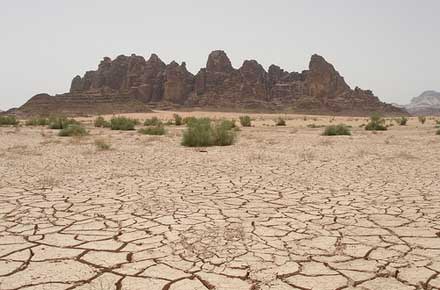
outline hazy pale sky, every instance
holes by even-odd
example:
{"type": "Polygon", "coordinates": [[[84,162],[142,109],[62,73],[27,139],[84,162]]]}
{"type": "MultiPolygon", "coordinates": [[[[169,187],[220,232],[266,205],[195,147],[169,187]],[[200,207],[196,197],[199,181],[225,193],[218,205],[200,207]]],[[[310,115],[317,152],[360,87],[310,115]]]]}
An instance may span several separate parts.
{"type": "Polygon", "coordinates": [[[154,51],[167,63],[173,60],[186,61],[188,69],[194,73],[205,66],[209,52],[216,49],[225,50],[235,67],[239,67],[245,59],[256,59],[267,69],[270,64],[276,64],[287,70],[301,71],[306,69],[311,55],[317,53],[325,57],[345,78],[350,85],[370,89],[383,100],[389,102],[405,103],[425,90],[440,90],[440,24],[438,18],[440,7],[440,0],[313,0],[225,0],[221,1],[199,0],[138,1],[92,0],[0,0],[0,110],[18,106],[37,93],[46,92],[51,94],[67,92],[74,76],[96,68],[103,56],[114,58],[118,55],[135,53],[147,57],[154,51]]]}

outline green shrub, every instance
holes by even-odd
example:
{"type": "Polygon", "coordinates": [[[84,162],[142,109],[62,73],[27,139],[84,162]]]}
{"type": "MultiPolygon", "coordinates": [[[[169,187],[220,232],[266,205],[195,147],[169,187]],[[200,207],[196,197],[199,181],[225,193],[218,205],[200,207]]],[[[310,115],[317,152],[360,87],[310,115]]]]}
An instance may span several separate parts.
{"type": "Polygon", "coordinates": [[[49,125],[49,120],[48,118],[36,117],[34,118],[33,118],[26,120],[25,125],[28,126],[45,126],[49,125]]]}
{"type": "Polygon", "coordinates": [[[58,135],[63,137],[68,136],[84,136],[88,134],[85,128],[80,125],[76,124],[70,124],[66,127],[59,131],[58,135]]]}
{"type": "Polygon", "coordinates": [[[15,116],[0,116],[0,126],[5,126],[12,125],[14,126],[19,124],[19,122],[16,118],[15,116]]]}
{"type": "Polygon", "coordinates": [[[349,127],[344,124],[339,124],[337,125],[331,125],[326,127],[323,133],[324,136],[328,136],[347,135],[351,135],[351,132],[349,127]]]}
{"type": "Polygon", "coordinates": [[[279,118],[275,121],[275,125],[278,126],[286,126],[286,121],[281,117],[277,117],[279,118]]]}
{"type": "Polygon", "coordinates": [[[94,143],[97,148],[97,149],[103,151],[112,149],[111,148],[111,144],[105,140],[103,139],[96,139],[94,143]]]}
{"type": "Polygon", "coordinates": [[[401,117],[396,120],[396,121],[399,125],[404,126],[407,124],[408,118],[404,116],[401,117]]]}
{"type": "Polygon", "coordinates": [[[235,120],[230,120],[224,119],[226,120],[222,120],[221,123],[227,130],[230,130],[238,128],[236,125],[235,120]]]}
{"type": "Polygon", "coordinates": [[[47,126],[51,129],[65,129],[70,125],[79,125],[79,122],[74,119],[70,119],[65,117],[50,117],[48,121],[49,125],[47,126]]]}
{"type": "Polygon", "coordinates": [[[231,125],[231,121],[225,120],[218,122],[213,123],[209,118],[195,118],[187,123],[187,129],[183,133],[182,144],[183,146],[194,147],[221,146],[225,146],[230,145],[234,143],[236,137],[236,133],[232,129],[231,125]]]}
{"type": "Polygon", "coordinates": [[[424,116],[418,116],[418,119],[421,124],[424,124],[426,121],[426,117],[424,116]]]}
{"type": "Polygon", "coordinates": [[[144,126],[157,126],[162,125],[162,121],[160,120],[156,117],[152,117],[151,119],[146,119],[144,122],[144,126]]]}
{"type": "Polygon", "coordinates": [[[365,130],[374,131],[383,131],[387,130],[387,127],[385,125],[385,121],[378,113],[374,113],[370,118],[370,119],[369,123],[365,126],[365,130]]]}
{"type": "Polygon", "coordinates": [[[235,141],[236,137],[236,133],[232,130],[234,127],[234,123],[233,123],[229,120],[224,120],[220,122],[218,122],[213,124],[213,145],[220,146],[225,146],[232,145],[235,141]]]}
{"type": "Polygon", "coordinates": [[[177,126],[181,126],[183,124],[183,120],[181,116],[177,114],[175,114],[173,115],[174,119],[174,124],[177,126]]]}
{"type": "Polygon", "coordinates": [[[187,125],[193,121],[197,120],[197,118],[192,116],[190,117],[186,117],[182,119],[183,124],[187,125]]]}
{"type": "Polygon", "coordinates": [[[191,119],[187,119],[186,122],[188,128],[183,132],[182,145],[190,147],[200,147],[211,146],[213,142],[213,134],[211,126],[211,120],[208,118],[202,118],[198,119],[192,116],[191,119]]]}
{"type": "Polygon", "coordinates": [[[440,128],[438,131],[437,129],[436,135],[440,135],[440,128]]]}
{"type": "Polygon", "coordinates": [[[110,126],[112,130],[134,130],[136,125],[138,121],[134,119],[126,118],[128,117],[119,116],[117,117],[113,117],[110,121],[110,126]]]}
{"type": "Polygon", "coordinates": [[[166,132],[165,128],[161,125],[157,125],[159,126],[155,126],[143,128],[139,129],[138,132],[145,135],[164,135],[166,132]]]}
{"type": "Polygon", "coordinates": [[[102,116],[100,116],[96,118],[94,122],[94,126],[96,127],[105,128],[109,128],[111,127],[111,123],[110,122],[105,120],[102,116]]]}
{"type": "Polygon", "coordinates": [[[247,116],[241,116],[239,117],[240,123],[243,127],[251,127],[251,117],[246,115],[247,116]]]}

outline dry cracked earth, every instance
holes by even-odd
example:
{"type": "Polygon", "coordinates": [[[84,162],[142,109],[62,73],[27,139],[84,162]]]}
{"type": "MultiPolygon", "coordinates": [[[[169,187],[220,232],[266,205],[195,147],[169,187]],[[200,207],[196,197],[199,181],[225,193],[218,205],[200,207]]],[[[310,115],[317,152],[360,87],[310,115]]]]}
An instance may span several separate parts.
{"type": "Polygon", "coordinates": [[[0,128],[0,290],[59,289],[98,290],[189,290],[226,289],[237,290],[298,289],[329,290],[335,289],[360,290],[440,289],[440,136],[434,136],[433,119],[422,125],[412,118],[407,126],[393,126],[386,132],[374,134],[358,127],[366,119],[340,118],[334,120],[353,125],[353,137],[321,137],[322,128],[306,128],[307,123],[328,124],[332,118],[320,117],[304,120],[302,116],[288,116],[287,127],[274,127],[270,115],[256,115],[257,120],[253,128],[242,128],[236,145],[203,149],[185,148],[179,145],[182,128],[169,126],[167,136],[153,137],[131,132],[119,132],[89,127],[91,136],[80,138],[58,137],[55,130],[36,128],[0,128]],[[97,138],[104,138],[113,145],[111,150],[99,151],[94,143],[97,138]]]}

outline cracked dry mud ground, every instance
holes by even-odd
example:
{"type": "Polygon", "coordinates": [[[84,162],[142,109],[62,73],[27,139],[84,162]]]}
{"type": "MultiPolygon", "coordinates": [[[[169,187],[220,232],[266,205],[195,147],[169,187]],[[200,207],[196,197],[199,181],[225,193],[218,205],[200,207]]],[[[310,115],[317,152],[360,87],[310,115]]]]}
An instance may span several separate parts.
{"type": "Polygon", "coordinates": [[[394,127],[387,132],[373,134],[355,127],[352,137],[320,137],[321,129],[305,129],[306,122],[291,120],[285,128],[263,126],[264,120],[256,123],[256,127],[242,129],[238,143],[234,146],[210,148],[205,152],[179,146],[181,128],[170,128],[168,136],[158,137],[141,136],[134,132],[114,132],[103,129],[91,129],[91,136],[79,140],[56,137],[56,131],[34,128],[0,128],[0,290],[24,289],[141,290],[268,289],[352,289],[387,290],[440,289],[440,156],[440,138],[433,135],[432,125],[418,126],[412,118],[408,127],[394,127]],[[113,151],[96,151],[93,143],[98,136],[111,140],[113,151]]]}

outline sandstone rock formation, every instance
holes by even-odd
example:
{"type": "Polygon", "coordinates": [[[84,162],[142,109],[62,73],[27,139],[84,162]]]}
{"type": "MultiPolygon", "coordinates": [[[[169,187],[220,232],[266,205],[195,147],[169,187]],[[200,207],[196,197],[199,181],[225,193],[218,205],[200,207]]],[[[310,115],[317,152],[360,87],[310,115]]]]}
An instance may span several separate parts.
{"type": "Polygon", "coordinates": [[[148,60],[136,55],[126,56],[121,55],[112,61],[108,56],[101,61],[96,71],[87,71],[83,77],[75,76],[71,84],[70,92],[52,97],[45,94],[38,94],[18,110],[23,113],[49,113],[54,111],[74,114],[79,112],[87,114],[143,111],[152,108],[193,108],[193,107],[220,110],[288,111],[293,112],[352,115],[367,115],[374,111],[394,115],[407,114],[404,110],[382,102],[370,91],[357,88],[351,89],[332,65],[319,55],[313,55],[309,65],[309,69],[302,72],[288,72],[275,65],[271,65],[267,71],[255,60],[245,60],[240,68],[235,69],[224,51],[218,50],[211,53],[208,58],[206,68],[202,68],[195,76],[188,71],[184,62],[180,65],[174,61],[167,65],[156,55],[152,54],[148,60]]]}
{"type": "Polygon", "coordinates": [[[405,109],[410,113],[414,115],[440,115],[440,92],[432,91],[425,91],[419,96],[412,99],[410,104],[404,106],[405,109]]]}

